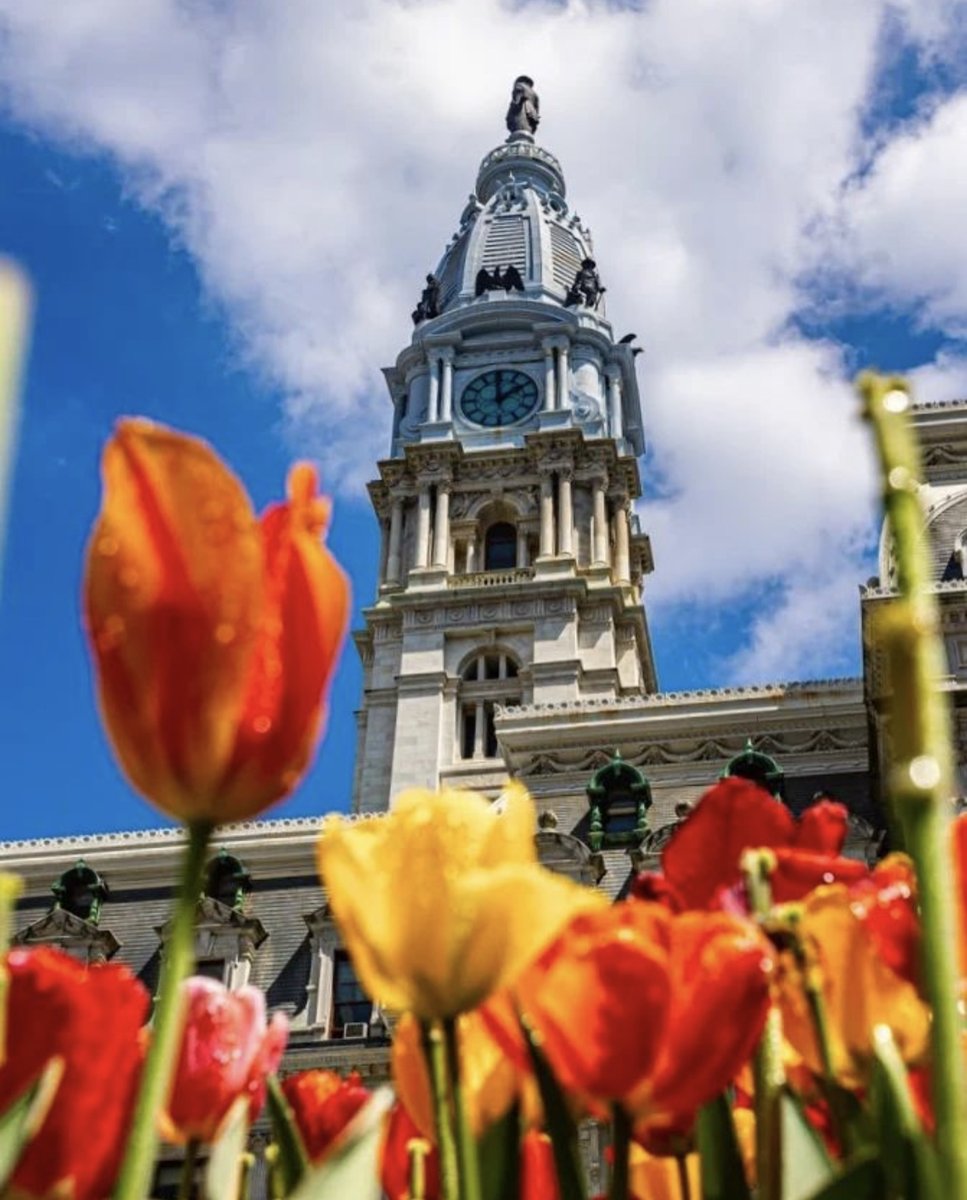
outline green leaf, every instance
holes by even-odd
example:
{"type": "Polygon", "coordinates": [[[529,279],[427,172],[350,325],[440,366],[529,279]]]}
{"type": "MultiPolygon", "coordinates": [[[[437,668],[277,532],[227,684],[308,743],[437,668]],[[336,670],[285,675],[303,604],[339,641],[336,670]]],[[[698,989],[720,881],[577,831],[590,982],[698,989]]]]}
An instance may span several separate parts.
{"type": "Polygon", "coordinates": [[[870,1100],[880,1160],[887,1185],[885,1194],[892,1200],[944,1200],[936,1151],[927,1138],[912,1103],[906,1068],[889,1029],[879,1026],[874,1033],[874,1057],[870,1093],[870,1100]]]}
{"type": "Polygon", "coordinates": [[[273,1075],[267,1079],[267,1110],[270,1118],[276,1150],[276,1156],[273,1170],[277,1175],[283,1194],[287,1195],[296,1188],[308,1170],[309,1162],[305,1146],[291,1109],[282,1090],[277,1076],[273,1075]]]}
{"type": "Polygon", "coordinates": [[[43,1123],[63,1075],[64,1064],[62,1058],[54,1058],[49,1061],[38,1079],[16,1098],[0,1117],[0,1193],[2,1193],[29,1142],[43,1123]]]}
{"type": "Polygon", "coordinates": [[[699,1109],[696,1125],[696,1138],[700,1161],[703,1200],[751,1200],[751,1193],[746,1179],[730,1104],[727,1096],[723,1094],[699,1109]]]}
{"type": "Polygon", "coordinates": [[[297,1188],[291,1194],[288,1200],[378,1200],[382,1197],[380,1162],[384,1120],[393,1102],[393,1091],[385,1087],[376,1091],[364,1107],[356,1115],[345,1131],[345,1141],[341,1148],[320,1166],[309,1170],[297,1188]]]}
{"type": "Polygon", "coordinates": [[[520,1106],[516,1104],[504,1116],[489,1127],[478,1142],[482,1200],[519,1200],[520,1172],[520,1106]]]}
{"type": "Polygon", "coordinates": [[[217,1139],[212,1143],[205,1171],[205,1194],[208,1200],[238,1200],[244,1164],[243,1157],[247,1150],[249,1127],[249,1100],[247,1096],[239,1096],[233,1103],[219,1129],[217,1139]]]}
{"type": "Polygon", "coordinates": [[[778,1119],[781,1151],[781,1200],[804,1200],[827,1183],[834,1175],[834,1169],[820,1137],[808,1121],[798,1098],[786,1088],[778,1095],[778,1119]]]}
{"type": "Polygon", "coordinates": [[[868,1151],[862,1156],[856,1159],[830,1181],[808,1195],[807,1200],[883,1200],[885,1183],[883,1168],[876,1156],[876,1151],[868,1151]]]}
{"type": "Polygon", "coordinates": [[[586,1200],[586,1191],[579,1149],[577,1129],[565,1098],[540,1047],[538,1037],[525,1021],[521,1019],[521,1025],[529,1051],[543,1104],[547,1131],[551,1139],[561,1200],[586,1200]]]}

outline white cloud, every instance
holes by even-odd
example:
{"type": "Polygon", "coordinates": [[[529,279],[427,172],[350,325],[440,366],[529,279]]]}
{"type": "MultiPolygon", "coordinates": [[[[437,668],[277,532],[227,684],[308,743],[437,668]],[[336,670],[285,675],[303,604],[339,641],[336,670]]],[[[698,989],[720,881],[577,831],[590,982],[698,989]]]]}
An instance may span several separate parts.
{"type": "MultiPolygon", "coordinates": [[[[280,388],[292,437],[321,453],[329,478],[361,484],[386,446],[389,410],[379,372],[409,339],[409,310],[456,222],[481,156],[503,137],[502,116],[512,76],[525,69],[537,79],[545,113],[540,138],[564,163],[570,195],[593,230],[617,335],[636,328],[648,352],[639,362],[654,455],[644,469],[659,471],[670,499],[644,507],[659,559],[652,594],[660,604],[703,594],[716,603],[766,578],[798,585],[832,560],[849,567],[869,529],[870,469],[835,349],[783,333],[801,298],[796,282],[814,254],[804,234],[817,214],[833,210],[858,158],[857,123],[875,74],[885,14],[904,20],[933,54],[958,16],[947,0],[900,4],[867,0],[655,0],[639,14],[600,0],[515,4],[489,0],[285,0],[184,4],[176,0],[91,0],[67,6],[36,0],[0,0],[0,71],[12,115],[60,141],[113,154],[134,197],[158,213],[193,256],[209,292],[224,307],[238,335],[240,353],[280,388]]],[[[923,215],[936,222],[938,249],[877,283],[901,296],[912,286],[950,320],[967,309],[963,280],[955,272],[960,233],[938,201],[923,215]]],[[[866,262],[912,212],[886,148],[881,159],[886,201],[862,207],[863,188],[853,188],[849,222],[866,262]]],[[[928,175],[932,187],[943,183],[941,150],[955,141],[962,119],[953,109],[937,126],[928,175]]],[[[762,636],[750,652],[778,673],[790,669],[762,636]]],[[[772,624],[791,638],[798,613],[788,603],[772,624]]],[[[949,185],[962,198],[964,173],[949,185]]],[[[816,637],[836,638],[820,621],[816,637]]]]}
{"type": "Polygon", "coordinates": [[[914,119],[884,145],[868,171],[845,187],[837,207],[831,244],[825,247],[835,270],[850,274],[855,285],[901,310],[917,304],[922,325],[967,336],[967,261],[962,251],[963,214],[967,206],[967,91],[955,94],[914,119]]]}

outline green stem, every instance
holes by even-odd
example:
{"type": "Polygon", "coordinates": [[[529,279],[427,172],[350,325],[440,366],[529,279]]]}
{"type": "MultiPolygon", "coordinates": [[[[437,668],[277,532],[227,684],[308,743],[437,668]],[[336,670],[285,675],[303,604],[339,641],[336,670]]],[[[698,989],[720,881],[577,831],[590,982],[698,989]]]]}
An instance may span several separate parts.
{"type": "Polygon", "coordinates": [[[614,1104],[612,1112],[613,1152],[614,1156],[610,1192],[610,1200],[629,1200],[629,1158],[631,1134],[631,1121],[629,1115],[620,1104],[614,1104]]]}
{"type": "Polygon", "coordinates": [[[939,1156],[945,1176],[945,1195],[967,1197],[967,1079],[961,1046],[962,1022],[957,1006],[958,907],[952,843],[953,758],[948,705],[939,683],[947,673],[946,655],[940,636],[933,573],[923,530],[924,516],[918,492],[921,469],[919,450],[908,418],[909,398],[904,380],[865,373],[857,381],[866,417],[871,421],[881,462],[884,503],[895,546],[898,596],[872,610],[870,628],[873,653],[885,659],[888,696],[873,698],[874,703],[888,701],[891,759],[887,781],[895,821],[916,868],[921,915],[923,989],[931,1007],[931,1087],[939,1156]]]}
{"type": "MultiPolygon", "coordinates": [[[[782,1024],[780,1011],[774,1006],[769,1010],[761,1039],[754,1056],[754,1068],[756,1161],[760,1200],[778,1200],[781,1193],[781,1179],[778,1138],[778,1103],[780,1091],[785,1081],[782,1060],[782,1024]]],[[[772,908],[771,873],[775,865],[774,855],[769,850],[748,850],[743,855],[741,863],[751,910],[760,923],[764,922],[772,908]]]]}
{"type": "Polygon", "coordinates": [[[457,1150],[462,1200],[481,1200],[480,1173],[476,1142],[471,1131],[462,1090],[456,1017],[443,1020],[447,1067],[451,1091],[457,1138],[457,1150]]]}
{"type": "Polygon", "coordinates": [[[691,1190],[686,1158],[684,1155],[677,1155],[676,1160],[681,1200],[691,1200],[691,1190]]]}
{"type": "Polygon", "coordinates": [[[192,1200],[194,1189],[194,1180],[200,1143],[198,1139],[192,1138],[187,1142],[180,1178],[177,1200],[192,1200]]]}
{"type": "Polygon", "coordinates": [[[200,823],[188,826],[188,843],[182,863],[182,874],[163,962],[158,1000],[152,1023],[152,1034],[124,1159],[114,1195],[116,1200],[145,1200],[150,1189],[158,1147],[157,1118],[167,1099],[176,1066],[183,1021],[183,983],[194,967],[194,932],[197,903],[201,894],[206,856],[214,826],[200,823]]]}
{"type": "Polygon", "coordinates": [[[439,1024],[434,1022],[422,1022],[424,1053],[429,1067],[439,1154],[443,1200],[461,1200],[460,1180],[456,1145],[452,1123],[444,1036],[439,1024]]]}

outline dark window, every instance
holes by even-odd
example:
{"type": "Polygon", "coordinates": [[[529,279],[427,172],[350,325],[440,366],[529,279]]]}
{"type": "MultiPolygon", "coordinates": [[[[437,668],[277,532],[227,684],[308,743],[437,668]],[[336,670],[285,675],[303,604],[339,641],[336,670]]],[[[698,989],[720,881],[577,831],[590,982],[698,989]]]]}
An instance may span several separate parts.
{"type": "Polygon", "coordinates": [[[333,1007],[331,1037],[341,1037],[346,1024],[352,1022],[369,1022],[372,1012],[372,1003],[366,996],[356,976],[350,957],[345,950],[336,950],[334,958],[333,994],[333,1007]]]}
{"type": "Polygon", "coordinates": [[[222,982],[224,978],[224,970],[225,966],[224,959],[202,959],[198,960],[195,967],[194,974],[218,981],[222,982]]]}
{"type": "Polygon", "coordinates": [[[466,705],[462,711],[461,755],[463,759],[472,759],[474,751],[475,727],[475,705],[466,705]]]}
{"type": "Polygon", "coordinates": [[[516,567],[516,529],[512,524],[505,522],[499,522],[490,526],[485,536],[485,570],[491,570],[510,569],[516,567]]]}
{"type": "Polygon", "coordinates": [[[484,663],[484,678],[487,680],[494,680],[500,678],[500,656],[496,655],[486,655],[484,663]]]}
{"type": "Polygon", "coordinates": [[[484,749],[485,757],[492,758],[497,756],[497,740],[495,730],[495,719],[494,704],[488,702],[485,706],[485,728],[484,749]]]}

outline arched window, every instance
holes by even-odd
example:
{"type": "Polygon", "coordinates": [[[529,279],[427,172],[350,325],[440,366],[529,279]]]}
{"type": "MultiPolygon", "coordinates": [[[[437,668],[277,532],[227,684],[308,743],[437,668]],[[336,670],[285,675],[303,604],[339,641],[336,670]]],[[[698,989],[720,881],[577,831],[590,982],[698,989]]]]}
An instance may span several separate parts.
{"type": "Polygon", "coordinates": [[[517,661],[505,652],[494,649],[484,651],[473,657],[462,672],[459,692],[457,741],[458,757],[464,760],[497,758],[498,748],[495,727],[495,707],[519,703],[521,695],[517,661]]]}
{"type": "Polygon", "coordinates": [[[485,537],[484,570],[494,570],[513,569],[517,564],[517,532],[514,526],[508,522],[501,521],[493,524],[488,528],[485,537]]]}

